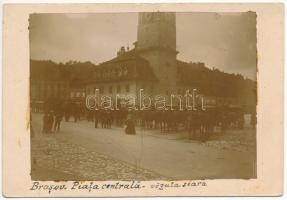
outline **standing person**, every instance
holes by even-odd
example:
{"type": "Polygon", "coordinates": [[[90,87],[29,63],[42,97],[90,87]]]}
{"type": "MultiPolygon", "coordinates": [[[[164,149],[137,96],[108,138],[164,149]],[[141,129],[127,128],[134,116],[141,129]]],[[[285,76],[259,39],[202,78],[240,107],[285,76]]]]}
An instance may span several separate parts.
{"type": "Polygon", "coordinates": [[[189,138],[190,139],[192,139],[194,135],[194,117],[192,111],[189,111],[187,118],[187,127],[189,138]]]}
{"type": "Polygon", "coordinates": [[[55,133],[56,131],[59,132],[60,130],[60,125],[62,120],[62,116],[61,112],[57,112],[55,116],[54,131],[55,133]]]}
{"type": "Polygon", "coordinates": [[[42,131],[43,133],[47,133],[48,131],[49,116],[47,112],[45,112],[43,118],[43,126],[42,131]]]}
{"type": "Polygon", "coordinates": [[[95,117],[95,112],[94,114],[92,110],[87,110],[87,118],[88,122],[93,121],[93,113],[94,115],[95,117]]]}
{"type": "Polygon", "coordinates": [[[106,128],[106,111],[104,110],[102,110],[101,115],[101,126],[102,128],[106,128]]]}
{"type": "Polygon", "coordinates": [[[75,103],[73,106],[73,110],[74,122],[76,123],[79,119],[80,111],[78,105],[75,103]]]}
{"type": "Polygon", "coordinates": [[[161,113],[160,119],[161,121],[161,133],[162,133],[166,132],[168,128],[168,124],[167,113],[165,110],[160,111],[161,113]]]}
{"type": "Polygon", "coordinates": [[[99,111],[95,109],[94,112],[94,118],[95,128],[98,128],[99,116],[99,111]]]}
{"type": "Polygon", "coordinates": [[[126,134],[136,135],[134,134],[136,134],[134,122],[130,113],[129,112],[126,122],[126,126],[125,130],[126,134]]]}
{"type": "Polygon", "coordinates": [[[50,133],[52,132],[52,128],[54,123],[54,113],[55,112],[51,111],[50,112],[48,115],[48,121],[47,132],[50,133]]]}
{"type": "Polygon", "coordinates": [[[205,141],[207,138],[208,130],[207,132],[208,128],[208,116],[207,111],[200,111],[201,128],[200,140],[203,141],[205,141]]]}
{"type": "Polygon", "coordinates": [[[106,128],[111,128],[112,123],[113,119],[112,118],[112,112],[109,110],[107,110],[106,116],[107,114],[106,118],[107,116],[106,124],[106,128]]]}
{"type": "Polygon", "coordinates": [[[62,107],[63,112],[64,116],[66,122],[68,122],[70,118],[70,107],[71,107],[68,102],[64,102],[63,106],[62,107]]]}

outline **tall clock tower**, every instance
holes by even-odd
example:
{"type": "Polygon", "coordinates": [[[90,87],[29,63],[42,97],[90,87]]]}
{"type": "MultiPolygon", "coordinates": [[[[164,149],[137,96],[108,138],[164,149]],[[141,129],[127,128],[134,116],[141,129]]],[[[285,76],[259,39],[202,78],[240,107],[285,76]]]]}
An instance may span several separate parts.
{"type": "Polygon", "coordinates": [[[145,13],[139,13],[138,26],[137,41],[137,45],[136,49],[141,57],[145,58],[149,63],[152,68],[154,73],[159,81],[156,92],[165,93],[165,94],[173,92],[176,90],[177,75],[176,68],[176,57],[177,53],[176,48],[176,18],[175,13],[165,12],[147,12],[145,13]]]}

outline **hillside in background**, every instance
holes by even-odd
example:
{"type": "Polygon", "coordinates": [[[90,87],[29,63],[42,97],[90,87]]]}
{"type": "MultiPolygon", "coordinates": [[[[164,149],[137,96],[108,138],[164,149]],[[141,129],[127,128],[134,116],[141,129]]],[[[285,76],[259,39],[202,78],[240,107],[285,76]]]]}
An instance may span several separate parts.
{"type": "Polygon", "coordinates": [[[56,63],[52,61],[48,61],[42,60],[44,61],[36,60],[30,60],[30,79],[33,80],[50,80],[50,81],[63,79],[62,80],[70,81],[70,86],[73,87],[78,87],[82,85],[84,81],[90,78],[91,78],[93,69],[96,66],[90,62],[82,62],[70,61],[66,63],[56,63]]]}
{"type": "Polygon", "coordinates": [[[248,100],[256,103],[257,88],[257,82],[250,79],[245,78],[240,74],[232,74],[226,73],[217,69],[210,69],[206,67],[204,63],[189,63],[178,61],[178,72],[180,79],[184,84],[192,86],[196,88],[203,94],[210,96],[227,97],[231,97],[248,100]]]}

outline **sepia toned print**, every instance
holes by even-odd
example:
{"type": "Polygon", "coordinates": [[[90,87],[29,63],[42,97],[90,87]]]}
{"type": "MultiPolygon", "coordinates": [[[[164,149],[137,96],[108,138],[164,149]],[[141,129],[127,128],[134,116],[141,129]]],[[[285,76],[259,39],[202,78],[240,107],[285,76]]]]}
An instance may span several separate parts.
{"type": "Polygon", "coordinates": [[[29,20],[30,56],[31,161],[31,179],[35,181],[86,180],[100,181],[111,180],[184,180],[207,179],[253,179],[257,177],[256,140],[256,121],[257,90],[256,67],[257,63],[256,32],[256,12],[223,13],[203,12],[141,12],[137,13],[44,14],[31,14],[29,20]]]}

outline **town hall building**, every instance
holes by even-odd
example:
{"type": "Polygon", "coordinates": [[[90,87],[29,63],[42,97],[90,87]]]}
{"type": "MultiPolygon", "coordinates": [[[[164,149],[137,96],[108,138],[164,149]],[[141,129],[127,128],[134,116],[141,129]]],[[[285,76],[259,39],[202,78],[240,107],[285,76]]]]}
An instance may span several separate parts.
{"type": "Polygon", "coordinates": [[[144,90],[145,95],[151,96],[160,95],[183,94],[184,90],[189,89],[180,82],[178,74],[178,66],[176,46],[176,14],[168,12],[149,12],[147,13],[139,13],[137,39],[132,49],[121,47],[115,58],[97,65],[94,70],[94,74],[92,79],[87,81],[86,86],[86,95],[91,95],[98,91],[100,94],[111,95],[123,94],[125,95],[129,94],[138,95],[140,88],[144,90]]]}

